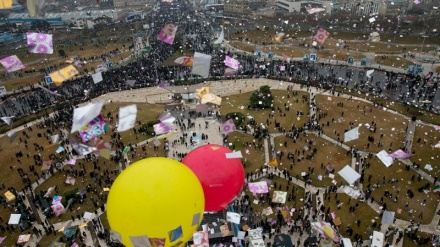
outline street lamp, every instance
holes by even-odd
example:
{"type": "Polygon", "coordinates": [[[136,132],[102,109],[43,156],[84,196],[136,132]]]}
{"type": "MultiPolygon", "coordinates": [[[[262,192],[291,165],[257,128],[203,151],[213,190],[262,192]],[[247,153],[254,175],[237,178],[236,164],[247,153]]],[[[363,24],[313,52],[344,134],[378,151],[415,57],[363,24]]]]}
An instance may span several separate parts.
{"type": "Polygon", "coordinates": [[[423,35],[422,38],[423,36],[423,40],[421,48],[421,53],[423,53],[423,49],[425,41],[426,38],[430,36],[423,35]]]}

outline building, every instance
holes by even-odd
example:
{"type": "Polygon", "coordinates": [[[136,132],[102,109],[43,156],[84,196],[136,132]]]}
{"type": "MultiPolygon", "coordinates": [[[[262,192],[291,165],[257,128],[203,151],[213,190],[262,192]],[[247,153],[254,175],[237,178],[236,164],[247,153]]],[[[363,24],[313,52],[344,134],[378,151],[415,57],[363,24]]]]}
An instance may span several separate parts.
{"type": "Polygon", "coordinates": [[[382,15],[386,14],[386,12],[387,6],[381,2],[371,1],[362,1],[364,2],[358,1],[347,1],[340,3],[343,9],[352,13],[358,16],[382,15]]]}
{"type": "MultiPolygon", "coordinates": [[[[47,13],[45,16],[46,20],[49,19],[61,19],[59,20],[68,24],[73,22],[71,20],[86,19],[94,19],[103,17],[108,18],[114,21],[124,20],[127,15],[127,11],[120,9],[106,9],[104,10],[99,10],[79,11],[56,13],[47,13]]],[[[9,15],[9,19],[29,19],[27,13],[12,13],[9,15]]]]}
{"type": "Polygon", "coordinates": [[[295,13],[306,12],[307,9],[312,8],[325,8],[328,13],[330,13],[332,9],[332,2],[330,1],[314,1],[294,0],[277,0],[275,6],[276,4],[277,9],[288,13],[295,13]]]}
{"type": "Polygon", "coordinates": [[[264,7],[267,5],[267,1],[259,0],[229,0],[224,3],[224,14],[228,16],[236,16],[240,17],[245,16],[252,14],[252,10],[256,10],[256,9],[264,7]]]}

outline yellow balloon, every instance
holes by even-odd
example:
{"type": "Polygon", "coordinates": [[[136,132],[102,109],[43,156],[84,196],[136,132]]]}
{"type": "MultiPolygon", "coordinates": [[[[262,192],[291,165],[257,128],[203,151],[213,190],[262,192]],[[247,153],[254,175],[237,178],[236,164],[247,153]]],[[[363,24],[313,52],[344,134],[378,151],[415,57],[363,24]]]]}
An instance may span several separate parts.
{"type": "Polygon", "coordinates": [[[183,246],[192,236],[202,221],[205,201],[202,187],[197,177],[188,167],[177,161],[161,157],[154,157],[141,160],[131,165],[117,177],[110,190],[107,202],[107,214],[111,229],[121,235],[123,244],[128,247],[133,246],[130,237],[148,236],[153,247],[164,241],[164,246],[183,246]]]}

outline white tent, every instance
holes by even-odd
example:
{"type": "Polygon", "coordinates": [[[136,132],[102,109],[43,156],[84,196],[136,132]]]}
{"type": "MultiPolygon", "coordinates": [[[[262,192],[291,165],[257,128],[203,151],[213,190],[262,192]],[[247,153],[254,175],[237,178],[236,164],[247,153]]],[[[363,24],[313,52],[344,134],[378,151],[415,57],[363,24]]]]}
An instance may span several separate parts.
{"type": "Polygon", "coordinates": [[[385,224],[389,225],[393,224],[394,220],[395,212],[387,211],[385,210],[382,217],[382,220],[381,224],[385,224]]]}
{"type": "Polygon", "coordinates": [[[384,164],[387,167],[391,166],[393,163],[393,158],[390,156],[389,155],[385,150],[383,150],[376,154],[376,155],[384,164]]]}
{"type": "Polygon", "coordinates": [[[344,142],[348,142],[352,140],[355,140],[359,138],[359,127],[355,127],[357,128],[353,128],[353,129],[348,131],[344,133],[344,142]]]}
{"type": "Polygon", "coordinates": [[[12,214],[11,213],[10,218],[8,222],[9,225],[15,225],[19,224],[21,216],[21,214],[12,214]]]}
{"type": "Polygon", "coordinates": [[[339,175],[346,180],[348,184],[353,185],[355,181],[359,179],[362,176],[358,173],[352,168],[348,165],[346,165],[343,169],[338,172],[339,175]]]}

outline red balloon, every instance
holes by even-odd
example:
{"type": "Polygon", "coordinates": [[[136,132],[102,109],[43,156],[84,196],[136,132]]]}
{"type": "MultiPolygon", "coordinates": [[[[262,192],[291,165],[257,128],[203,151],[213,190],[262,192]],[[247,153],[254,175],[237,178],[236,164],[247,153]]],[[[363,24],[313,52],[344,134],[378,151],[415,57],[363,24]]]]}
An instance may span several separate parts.
{"type": "Polygon", "coordinates": [[[187,154],[182,161],[182,163],[189,167],[199,179],[203,187],[205,198],[205,211],[210,212],[216,212],[224,210],[228,205],[240,192],[244,184],[245,178],[245,172],[242,164],[240,158],[226,159],[226,153],[231,153],[232,151],[224,146],[213,144],[209,144],[198,147],[187,154]]]}

